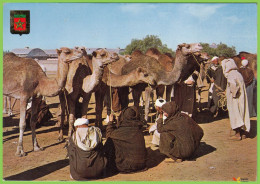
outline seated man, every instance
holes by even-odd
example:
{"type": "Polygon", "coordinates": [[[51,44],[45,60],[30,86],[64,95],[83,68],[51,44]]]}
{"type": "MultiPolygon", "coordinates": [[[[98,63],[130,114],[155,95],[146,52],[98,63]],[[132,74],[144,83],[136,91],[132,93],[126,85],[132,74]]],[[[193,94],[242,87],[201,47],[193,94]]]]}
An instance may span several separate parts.
{"type": "Polygon", "coordinates": [[[89,123],[88,119],[80,118],[75,121],[74,126],[76,130],[72,135],[69,141],[68,149],[68,153],[70,164],[70,173],[72,178],[76,180],[85,180],[89,178],[99,178],[103,173],[106,167],[107,163],[107,158],[104,157],[103,151],[102,136],[101,132],[99,128],[93,126],[89,127],[88,125],[89,123]]]}
{"type": "MultiPolygon", "coordinates": [[[[151,143],[156,146],[159,146],[160,136],[159,132],[158,134],[157,125],[157,121],[159,118],[159,116],[156,120],[155,124],[152,125],[149,129],[149,133],[152,133],[153,131],[153,136],[152,141],[151,143]]],[[[155,103],[155,109],[159,112],[157,113],[161,113],[162,111],[161,107],[166,103],[166,100],[162,99],[163,98],[158,98],[155,103]]],[[[166,119],[165,115],[163,118],[166,119]]]]}
{"type": "Polygon", "coordinates": [[[111,113],[110,120],[106,130],[106,134],[107,140],[105,144],[105,152],[108,159],[108,170],[112,173],[117,172],[128,173],[140,170],[143,170],[146,166],[146,150],[144,136],[142,132],[142,128],[143,124],[140,120],[140,114],[137,109],[137,107],[129,107],[124,110],[120,114],[117,121],[116,121],[111,113]]]}
{"type": "Polygon", "coordinates": [[[157,128],[160,135],[160,141],[159,148],[160,152],[164,154],[172,159],[177,162],[181,162],[183,159],[188,158],[193,154],[200,144],[200,141],[203,136],[203,131],[201,128],[192,118],[185,114],[180,112],[178,107],[174,101],[168,102],[162,106],[163,114],[162,113],[158,116],[161,118],[157,121],[157,128]],[[163,116],[164,114],[167,118],[163,121],[163,116]]]}

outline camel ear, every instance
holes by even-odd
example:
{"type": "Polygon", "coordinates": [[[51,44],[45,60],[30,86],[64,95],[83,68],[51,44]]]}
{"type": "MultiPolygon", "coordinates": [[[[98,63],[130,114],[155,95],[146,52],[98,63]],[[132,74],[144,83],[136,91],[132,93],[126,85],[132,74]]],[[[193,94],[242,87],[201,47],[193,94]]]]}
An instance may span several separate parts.
{"type": "Polygon", "coordinates": [[[80,48],[77,46],[73,47],[77,50],[80,48]]]}
{"type": "Polygon", "coordinates": [[[100,53],[101,56],[105,56],[106,55],[106,51],[102,49],[100,53]]]}
{"type": "Polygon", "coordinates": [[[188,50],[190,48],[190,44],[185,44],[185,46],[188,50]]]}
{"type": "Polygon", "coordinates": [[[95,51],[94,50],[92,54],[95,58],[97,56],[97,52],[95,51]]]}
{"type": "Polygon", "coordinates": [[[62,51],[58,49],[56,49],[57,54],[60,55],[62,51]]]}
{"type": "Polygon", "coordinates": [[[139,73],[143,72],[142,68],[138,67],[137,70],[138,74],[139,73]]]}
{"type": "Polygon", "coordinates": [[[179,44],[177,49],[180,50],[185,46],[185,43],[181,44],[179,44]]]}

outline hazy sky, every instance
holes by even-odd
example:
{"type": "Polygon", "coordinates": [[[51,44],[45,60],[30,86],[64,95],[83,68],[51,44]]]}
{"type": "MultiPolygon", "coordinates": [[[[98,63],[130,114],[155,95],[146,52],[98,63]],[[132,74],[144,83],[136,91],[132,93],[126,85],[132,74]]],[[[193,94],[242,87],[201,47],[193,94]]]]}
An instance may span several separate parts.
{"type": "Polygon", "coordinates": [[[246,51],[256,53],[257,49],[257,5],[254,3],[205,3],[207,4],[199,3],[8,3],[4,5],[4,41],[3,50],[11,50],[15,48],[23,48],[27,46],[32,48],[53,49],[59,48],[64,46],[68,47],[81,46],[92,48],[116,48],[118,47],[123,48],[130,43],[132,39],[142,39],[147,35],[156,35],[170,48],[176,50],[178,44],[200,42],[212,44],[221,42],[231,46],[235,46],[237,52],[246,51]],[[10,34],[10,10],[30,10],[31,22],[30,34],[20,36],[10,34]]]}

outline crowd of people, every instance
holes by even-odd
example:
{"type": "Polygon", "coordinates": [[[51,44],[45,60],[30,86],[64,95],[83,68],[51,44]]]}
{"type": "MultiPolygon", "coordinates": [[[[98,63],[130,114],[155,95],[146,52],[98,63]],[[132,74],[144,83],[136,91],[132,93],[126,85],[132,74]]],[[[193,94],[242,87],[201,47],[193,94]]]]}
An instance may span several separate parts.
{"type": "MultiPolygon", "coordinates": [[[[102,142],[102,132],[98,127],[90,126],[88,119],[80,118],[76,120],[74,124],[75,130],[69,141],[68,148],[68,153],[70,164],[70,170],[71,178],[77,180],[84,180],[109,176],[116,173],[129,173],[146,170],[147,153],[143,131],[143,124],[139,110],[135,105],[121,110],[118,117],[111,113],[109,117],[105,134],[106,140],[102,142]]],[[[198,73],[194,72],[188,79],[181,84],[175,85],[175,96],[171,102],[167,102],[163,98],[158,98],[155,103],[155,108],[157,112],[158,116],[155,123],[150,127],[149,132],[153,133],[152,144],[159,147],[160,153],[164,155],[167,160],[178,163],[191,157],[197,149],[204,134],[203,130],[192,117],[194,105],[196,99],[195,92],[195,83],[198,73]],[[186,98],[182,98],[183,94],[187,94],[186,98]]],[[[247,68],[248,62],[245,58],[242,61],[242,67],[238,68],[233,59],[225,59],[220,62],[219,57],[213,57],[207,71],[207,81],[209,84],[208,108],[214,118],[217,116],[219,110],[218,103],[220,97],[217,93],[221,92],[226,95],[226,101],[231,128],[235,131],[235,135],[229,137],[233,140],[241,140],[246,138],[250,130],[250,117],[256,116],[256,80],[251,69],[247,68]]]]}

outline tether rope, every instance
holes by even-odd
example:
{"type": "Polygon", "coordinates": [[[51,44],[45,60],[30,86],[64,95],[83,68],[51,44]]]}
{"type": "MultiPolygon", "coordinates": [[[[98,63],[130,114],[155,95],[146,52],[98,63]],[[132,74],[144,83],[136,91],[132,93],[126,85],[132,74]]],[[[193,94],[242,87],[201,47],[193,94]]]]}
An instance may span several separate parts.
{"type": "MultiPolygon", "coordinates": [[[[218,91],[217,96],[221,97],[220,98],[218,101],[218,107],[225,111],[227,111],[227,107],[226,109],[227,100],[226,97],[225,92],[221,87],[214,83],[214,85],[217,89],[219,92],[218,91]]],[[[200,66],[199,62],[198,61],[192,52],[192,55],[199,66],[200,66]]],[[[205,70],[204,72],[209,79],[212,80],[212,79],[205,70]]]]}

